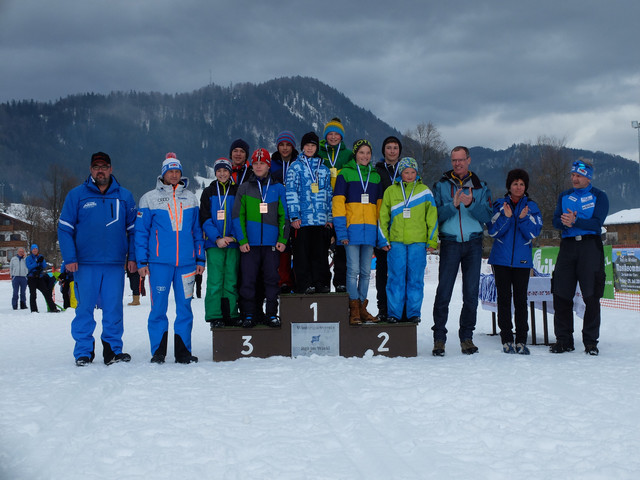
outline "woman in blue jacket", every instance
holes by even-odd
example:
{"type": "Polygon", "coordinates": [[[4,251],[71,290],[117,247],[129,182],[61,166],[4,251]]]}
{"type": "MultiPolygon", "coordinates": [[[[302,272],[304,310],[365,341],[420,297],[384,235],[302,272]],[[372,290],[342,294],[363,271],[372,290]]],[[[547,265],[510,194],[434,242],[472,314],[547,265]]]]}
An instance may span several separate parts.
{"type": "Polygon", "coordinates": [[[508,172],[506,182],[507,193],[504,198],[497,200],[493,206],[493,216],[489,225],[489,233],[494,239],[489,261],[493,268],[497,293],[498,313],[498,322],[504,353],[530,354],[526,344],[528,329],[527,293],[530,273],[532,266],[532,242],[540,233],[542,226],[542,218],[537,204],[528,198],[529,175],[525,170],[515,169],[508,172]],[[512,295],[515,313],[515,346],[511,314],[511,305],[512,295]]]}

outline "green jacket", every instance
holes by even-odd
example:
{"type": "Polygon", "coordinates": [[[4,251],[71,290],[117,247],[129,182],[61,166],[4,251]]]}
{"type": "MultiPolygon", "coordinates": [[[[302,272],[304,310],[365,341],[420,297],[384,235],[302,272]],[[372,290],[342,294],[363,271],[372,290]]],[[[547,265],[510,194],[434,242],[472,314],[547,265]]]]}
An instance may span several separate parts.
{"type": "Polygon", "coordinates": [[[399,242],[404,244],[421,243],[427,243],[427,247],[437,248],[438,234],[438,216],[434,198],[430,189],[419,180],[413,183],[396,182],[385,191],[380,212],[380,228],[388,242],[399,242]],[[404,208],[410,208],[410,218],[404,218],[404,208]],[[404,197],[402,191],[403,187],[405,192],[404,197]],[[406,196],[407,205],[404,204],[406,196]]]}
{"type": "Polygon", "coordinates": [[[328,146],[323,138],[320,142],[318,153],[317,155],[323,159],[324,163],[329,169],[336,168],[336,172],[332,171],[331,182],[332,188],[335,188],[336,179],[341,170],[353,157],[352,151],[345,146],[344,142],[340,142],[340,144],[335,147],[328,146]],[[332,168],[332,161],[334,162],[334,166],[332,168]]]}

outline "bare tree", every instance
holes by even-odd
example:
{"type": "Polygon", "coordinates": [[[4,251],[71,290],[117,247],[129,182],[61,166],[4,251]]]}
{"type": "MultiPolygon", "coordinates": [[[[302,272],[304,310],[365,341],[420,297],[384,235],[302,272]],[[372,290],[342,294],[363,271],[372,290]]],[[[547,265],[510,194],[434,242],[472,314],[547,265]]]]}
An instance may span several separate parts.
{"type": "Polygon", "coordinates": [[[430,185],[438,179],[442,172],[443,164],[446,160],[448,155],[448,148],[436,127],[430,120],[427,124],[423,123],[418,124],[416,129],[407,131],[404,136],[415,141],[418,146],[408,145],[407,153],[417,159],[421,171],[424,183],[430,185]]]}
{"type": "Polygon", "coordinates": [[[537,152],[538,158],[537,166],[534,170],[529,172],[531,177],[530,186],[531,193],[541,210],[545,230],[552,230],[552,220],[558,197],[562,191],[570,187],[569,174],[571,163],[571,157],[566,148],[566,139],[549,136],[539,136],[537,142],[537,147],[529,151],[537,152]]]}

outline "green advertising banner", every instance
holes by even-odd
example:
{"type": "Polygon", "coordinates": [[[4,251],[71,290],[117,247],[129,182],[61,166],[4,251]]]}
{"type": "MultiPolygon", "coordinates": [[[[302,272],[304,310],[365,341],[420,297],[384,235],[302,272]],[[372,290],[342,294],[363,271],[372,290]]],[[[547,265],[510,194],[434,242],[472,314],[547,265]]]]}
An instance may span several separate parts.
{"type": "Polygon", "coordinates": [[[640,294],[640,248],[613,248],[614,279],[616,291],[627,293],[640,294]]]}
{"type": "MultiPolygon", "coordinates": [[[[559,247],[543,247],[541,248],[533,248],[533,264],[535,269],[539,272],[545,274],[552,274],[555,267],[557,256],[559,251],[559,247]]],[[[605,266],[605,275],[606,273],[605,288],[603,298],[614,299],[614,276],[612,258],[612,248],[609,244],[604,246],[605,266]]]]}

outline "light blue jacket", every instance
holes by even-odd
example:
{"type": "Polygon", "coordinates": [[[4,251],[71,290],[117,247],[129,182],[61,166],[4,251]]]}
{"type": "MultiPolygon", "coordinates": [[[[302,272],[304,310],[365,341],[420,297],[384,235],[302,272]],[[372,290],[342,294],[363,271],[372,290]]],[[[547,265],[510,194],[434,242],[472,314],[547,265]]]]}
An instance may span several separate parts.
{"type": "Polygon", "coordinates": [[[461,180],[454,176],[452,170],[444,173],[441,179],[435,183],[432,190],[438,211],[439,235],[441,240],[464,242],[483,236],[483,225],[491,221],[492,214],[491,193],[486,183],[479,180],[477,176],[470,171],[468,176],[461,180]],[[462,203],[457,209],[453,204],[453,198],[459,189],[473,192],[473,201],[468,208],[462,203]]]}
{"type": "Polygon", "coordinates": [[[301,226],[322,226],[332,222],[332,192],[330,170],[323,164],[323,160],[319,157],[309,158],[301,153],[295,161],[291,163],[287,171],[286,182],[286,199],[289,217],[290,221],[301,220],[301,226]],[[318,192],[314,194],[310,188],[315,179],[318,184],[318,192]]]}

